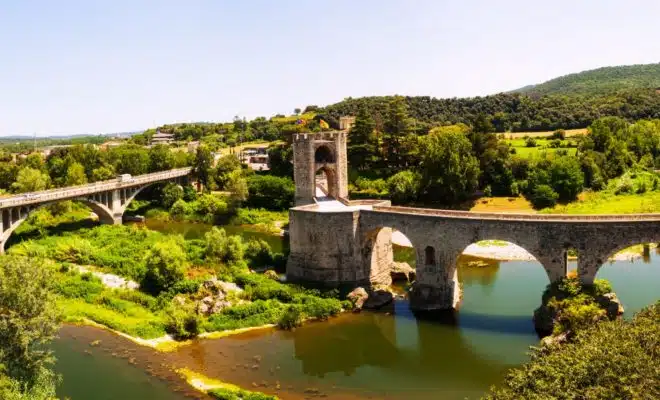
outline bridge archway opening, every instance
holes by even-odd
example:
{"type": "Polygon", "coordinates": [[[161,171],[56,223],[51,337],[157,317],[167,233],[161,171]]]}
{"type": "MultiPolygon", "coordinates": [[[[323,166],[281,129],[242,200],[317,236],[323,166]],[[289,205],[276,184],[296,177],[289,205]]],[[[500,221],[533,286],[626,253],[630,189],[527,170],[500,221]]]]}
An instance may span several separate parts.
{"type": "Polygon", "coordinates": [[[386,282],[392,277],[398,281],[407,281],[412,282],[415,278],[416,258],[417,256],[416,251],[412,243],[405,234],[391,227],[380,227],[366,234],[362,242],[362,256],[363,260],[362,264],[367,268],[365,275],[369,276],[371,282],[386,282]]]}
{"type": "Polygon", "coordinates": [[[323,166],[318,168],[315,175],[315,183],[316,197],[327,197],[325,196],[336,198],[337,194],[336,179],[336,175],[335,171],[331,168],[327,166],[323,166]]]}
{"type": "Polygon", "coordinates": [[[616,249],[607,256],[601,259],[602,263],[596,272],[595,279],[603,279],[609,282],[610,286],[625,309],[624,317],[627,319],[646,306],[659,300],[657,287],[660,280],[660,248],[657,243],[641,243],[616,249]]]}
{"type": "Polygon", "coordinates": [[[316,149],[315,154],[315,160],[316,164],[321,164],[336,163],[336,157],[333,151],[329,147],[325,145],[321,145],[316,149]]]}
{"type": "Polygon", "coordinates": [[[460,307],[459,324],[471,325],[488,324],[490,321],[480,321],[480,316],[487,315],[502,316],[492,328],[503,331],[534,332],[534,327],[530,316],[540,304],[542,294],[550,281],[545,268],[536,256],[517,243],[496,239],[475,241],[464,248],[456,259],[457,277],[462,286],[463,294],[460,307]]]}
{"type": "Polygon", "coordinates": [[[89,228],[95,226],[99,223],[114,223],[112,212],[102,204],[92,201],[77,199],[71,199],[41,204],[32,208],[22,207],[19,213],[19,208],[15,208],[10,211],[4,209],[2,214],[3,226],[8,228],[1,232],[2,242],[5,252],[12,246],[28,239],[33,239],[60,232],[73,231],[83,228],[89,228]],[[11,211],[15,215],[10,215],[11,211]]]}

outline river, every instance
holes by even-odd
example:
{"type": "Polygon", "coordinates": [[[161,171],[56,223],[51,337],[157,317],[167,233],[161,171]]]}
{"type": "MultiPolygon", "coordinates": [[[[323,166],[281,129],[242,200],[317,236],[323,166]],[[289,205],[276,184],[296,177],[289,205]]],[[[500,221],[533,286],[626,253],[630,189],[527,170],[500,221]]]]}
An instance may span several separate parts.
{"type": "MultiPolygon", "coordinates": [[[[220,339],[198,340],[171,353],[161,353],[135,345],[124,339],[91,327],[64,327],[56,344],[57,369],[65,378],[58,394],[74,399],[166,399],[205,398],[187,388],[171,369],[183,367],[251,389],[277,394],[284,399],[300,399],[320,397],[335,399],[452,399],[479,398],[491,385],[499,383],[508,369],[526,361],[529,347],[538,343],[531,317],[539,302],[548,277],[536,261],[490,262],[488,266],[467,268],[463,259],[458,272],[464,293],[459,312],[430,320],[417,318],[409,311],[407,301],[401,299],[385,312],[342,315],[329,321],[308,324],[294,331],[260,330],[220,339]],[[102,340],[99,346],[89,345],[95,339],[102,340]]],[[[647,260],[615,261],[603,267],[597,277],[609,279],[626,308],[626,317],[658,299],[660,275],[660,256],[653,252],[647,260]]],[[[397,259],[408,259],[410,252],[399,248],[397,259]]],[[[250,236],[256,233],[237,230],[231,232],[250,236]]],[[[197,226],[194,235],[203,234],[203,226],[197,226]]]]}

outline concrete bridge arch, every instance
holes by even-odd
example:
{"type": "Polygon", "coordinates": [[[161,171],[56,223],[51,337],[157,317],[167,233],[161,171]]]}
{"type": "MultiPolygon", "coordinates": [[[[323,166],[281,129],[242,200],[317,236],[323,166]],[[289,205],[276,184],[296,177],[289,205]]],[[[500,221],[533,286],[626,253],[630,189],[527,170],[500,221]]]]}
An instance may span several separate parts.
{"type": "Polygon", "coordinates": [[[191,172],[191,167],[160,172],[132,177],[130,180],[123,181],[118,179],[73,187],[56,189],[39,192],[22,194],[0,200],[0,253],[3,253],[6,242],[11,235],[28,217],[32,212],[45,206],[62,201],[79,201],[89,206],[98,216],[101,222],[107,224],[121,224],[124,213],[128,205],[144,189],[155,184],[169,181],[184,183],[188,180],[188,176],[191,172]]]}

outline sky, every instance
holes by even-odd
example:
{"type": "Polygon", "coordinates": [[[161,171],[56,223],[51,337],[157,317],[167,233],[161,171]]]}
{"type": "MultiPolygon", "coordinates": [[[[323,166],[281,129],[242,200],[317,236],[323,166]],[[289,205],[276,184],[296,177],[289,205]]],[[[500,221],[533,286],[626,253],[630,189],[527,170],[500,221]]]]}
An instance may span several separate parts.
{"type": "Polygon", "coordinates": [[[660,62],[660,5],[659,1],[559,0],[550,1],[508,0],[489,1],[399,0],[177,0],[59,0],[0,0],[0,136],[15,135],[93,134],[137,131],[168,123],[204,121],[229,121],[235,118],[291,114],[296,107],[331,104],[345,98],[375,95],[426,95],[441,98],[485,95],[510,90],[574,72],[606,66],[660,62]]]}

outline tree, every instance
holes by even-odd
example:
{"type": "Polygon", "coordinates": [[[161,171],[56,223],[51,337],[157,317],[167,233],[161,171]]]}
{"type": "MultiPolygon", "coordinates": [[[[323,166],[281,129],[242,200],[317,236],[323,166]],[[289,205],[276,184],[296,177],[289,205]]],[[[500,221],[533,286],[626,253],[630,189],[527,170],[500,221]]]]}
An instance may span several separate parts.
{"type": "Polygon", "coordinates": [[[25,167],[20,170],[16,179],[16,182],[12,184],[12,189],[16,192],[21,193],[39,191],[44,190],[48,187],[49,181],[48,175],[30,167],[25,167]]]}
{"type": "Polygon", "coordinates": [[[532,189],[532,193],[529,199],[535,209],[540,209],[544,208],[553,207],[556,203],[559,196],[553,189],[551,186],[545,184],[541,184],[536,186],[532,189]]]}
{"type": "Polygon", "coordinates": [[[377,158],[377,142],[375,132],[375,122],[365,108],[360,108],[355,120],[355,122],[348,135],[348,161],[350,166],[360,171],[368,169],[373,166],[377,158]]]}
{"type": "Polygon", "coordinates": [[[214,179],[219,189],[225,190],[226,185],[229,179],[229,174],[237,170],[240,172],[241,164],[237,156],[233,154],[229,154],[221,157],[217,161],[214,173],[214,179]]]}
{"type": "Polygon", "coordinates": [[[248,185],[246,178],[242,175],[242,171],[238,170],[235,170],[228,174],[227,182],[225,188],[225,189],[231,193],[230,199],[234,205],[238,205],[243,202],[247,200],[249,193],[248,185]]]}
{"type": "Polygon", "coordinates": [[[279,145],[281,146],[272,146],[268,148],[268,164],[271,174],[276,176],[293,178],[293,152],[291,146],[279,145]]]}
{"type": "Polygon", "coordinates": [[[294,111],[294,115],[299,115],[301,113],[301,109],[299,108],[295,108],[294,111]]]}
{"type": "Polygon", "coordinates": [[[213,227],[210,231],[205,234],[206,249],[205,254],[207,258],[220,261],[226,263],[232,263],[240,261],[243,259],[244,250],[241,238],[235,235],[228,237],[222,228],[213,227]]]}
{"type": "Polygon", "coordinates": [[[289,178],[266,175],[253,175],[248,180],[248,187],[249,195],[246,203],[249,207],[258,208],[263,208],[271,210],[284,210],[292,207],[295,194],[295,186],[293,181],[289,178]]]}
{"type": "Polygon", "coordinates": [[[415,200],[420,194],[422,176],[418,173],[413,171],[405,170],[407,171],[401,171],[387,179],[388,191],[392,199],[395,203],[404,204],[415,200]]]}
{"type": "Polygon", "coordinates": [[[447,127],[435,128],[425,137],[421,139],[421,145],[425,150],[422,156],[422,173],[425,190],[425,194],[428,199],[447,204],[462,200],[473,194],[477,187],[479,174],[479,164],[477,159],[472,153],[472,145],[464,133],[455,127],[447,127]]]}
{"type": "Polygon", "coordinates": [[[29,390],[36,385],[52,386],[53,373],[49,370],[55,360],[47,346],[55,337],[59,328],[60,317],[51,290],[53,283],[52,271],[50,265],[41,263],[37,265],[28,259],[5,256],[0,259],[0,366],[4,365],[5,369],[0,371],[0,378],[3,373],[21,383],[29,390]],[[50,379],[51,384],[43,382],[50,379]]]}
{"type": "Polygon", "coordinates": [[[96,182],[97,181],[101,181],[108,180],[112,179],[116,175],[113,168],[110,166],[101,166],[97,168],[95,168],[92,172],[92,180],[96,182]]]}
{"type": "Polygon", "coordinates": [[[396,168],[402,165],[401,160],[402,156],[400,142],[411,132],[410,119],[408,113],[408,108],[403,97],[399,96],[395,96],[389,101],[384,127],[384,143],[386,151],[386,158],[390,167],[396,168]]]}
{"type": "Polygon", "coordinates": [[[178,200],[182,200],[184,196],[184,190],[182,186],[174,183],[169,183],[165,185],[162,191],[162,198],[161,202],[164,207],[168,209],[172,207],[178,200]]]}
{"type": "Polygon", "coordinates": [[[213,158],[211,153],[209,149],[206,145],[202,145],[197,148],[196,155],[193,167],[193,172],[196,177],[198,181],[198,187],[201,183],[208,191],[209,190],[212,182],[211,173],[213,158]]]}
{"type": "Polygon", "coordinates": [[[550,185],[556,193],[560,202],[567,202],[575,200],[584,187],[584,176],[582,172],[580,163],[577,158],[569,156],[564,156],[553,159],[549,168],[549,177],[550,185]]]}
{"type": "Polygon", "coordinates": [[[168,146],[163,144],[159,144],[152,147],[149,151],[149,161],[150,159],[149,171],[152,172],[163,171],[172,169],[174,166],[174,158],[168,146]]]}
{"type": "Polygon", "coordinates": [[[87,183],[87,177],[83,165],[77,162],[72,162],[67,169],[67,173],[65,182],[66,186],[82,185],[87,183]]]}
{"type": "Polygon", "coordinates": [[[176,240],[169,239],[161,242],[154,243],[149,250],[145,258],[146,269],[146,273],[141,286],[150,293],[156,295],[170,288],[177,282],[184,279],[187,265],[186,256],[180,245],[176,240]]]}

